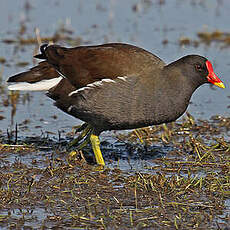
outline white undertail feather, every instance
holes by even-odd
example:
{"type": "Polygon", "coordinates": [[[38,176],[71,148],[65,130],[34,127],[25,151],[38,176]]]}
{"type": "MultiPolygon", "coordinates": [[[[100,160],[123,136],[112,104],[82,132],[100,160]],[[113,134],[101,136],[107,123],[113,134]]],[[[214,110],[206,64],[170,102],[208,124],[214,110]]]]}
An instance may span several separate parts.
{"type": "Polygon", "coordinates": [[[63,77],[57,77],[59,78],[55,78],[47,80],[43,80],[35,83],[19,82],[8,86],[8,89],[11,90],[31,91],[47,91],[51,88],[55,86],[60,82],[63,77]]]}

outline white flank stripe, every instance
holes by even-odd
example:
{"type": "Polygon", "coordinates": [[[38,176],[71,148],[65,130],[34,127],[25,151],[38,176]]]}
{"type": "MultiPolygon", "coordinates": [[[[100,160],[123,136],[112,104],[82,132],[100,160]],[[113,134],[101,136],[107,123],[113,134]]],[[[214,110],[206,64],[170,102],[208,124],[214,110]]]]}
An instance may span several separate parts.
{"type": "Polygon", "coordinates": [[[109,79],[102,79],[102,80],[91,83],[86,85],[86,86],[71,92],[68,96],[70,96],[70,97],[74,94],[79,93],[77,92],[83,91],[87,89],[91,89],[96,87],[98,86],[102,86],[104,82],[109,83],[117,83],[113,80],[109,79]]]}
{"type": "MultiPolygon", "coordinates": [[[[103,83],[116,83],[116,79],[115,80],[104,78],[106,79],[99,80],[101,81],[96,81],[92,83],[88,84],[84,87],[83,87],[71,92],[68,96],[70,97],[74,94],[79,93],[77,92],[83,91],[87,89],[92,89],[96,87],[103,86],[103,83]]],[[[117,79],[119,79],[125,81],[126,81],[127,77],[126,76],[124,77],[117,77],[117,79]]]]}
{"type": "MultiPolygon", "coordinates": [[[[115,83],[115,81],[110,79],[103,79],[100,81],[104,82],[108,82],[115,83]]],[[[96,83],[96,82],[95,81],[95,83],[96,83]]]]}
{"type": "Polygon", "coordinates": [[[71,92],[71,93],[68,94],[69,98],[70,97],[74,94],[79,93],[77,92],[83,91],[87,89],[91,89],[91,88],[86,86],[86,87],[81,88],[71,92]]]}
{"type": "Polygon", "coordinates": [[[121,80],[126,81],[127,77],[126,76],[124,77],[116,77],[121,80]]]}
{"type": "Polygon", "coordinates": [[[47,91],[51,88],[55,86],[59,83],[62,78],[63,77],[57,77],[59,78],[55,78],[47,80],[43,80],[39,82],[33,83],[21,82],[10,85],[8,87],[9,90],[13,90],[30,91],[47,91]]]}
{"type": "Polygon", "coordinates": [[[73,91],[67,95],[70,97],[74,94],[77,94],[75,93],[79,92],[80,89],[84,89],[86,87],[82,87],[84,88],[81,88],[77,90],[73,91]]]}
{"type": "MultiPolygon", "coordinates": [[[[86,85],[88,86],[86,87],[90,87],[94,88],[94,87],[102,85],[102,83],[98,84],[91,83],[86,85]]],[[[83,88],[85,88],[84,86],[83,88]]]]}

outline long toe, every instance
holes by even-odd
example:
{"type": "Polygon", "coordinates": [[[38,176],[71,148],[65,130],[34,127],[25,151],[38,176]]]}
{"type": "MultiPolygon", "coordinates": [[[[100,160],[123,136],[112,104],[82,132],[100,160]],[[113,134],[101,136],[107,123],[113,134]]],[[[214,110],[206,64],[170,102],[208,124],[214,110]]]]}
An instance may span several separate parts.
{"type": "Polygon", "coordinates": [[[79,129],[83,126],[85,127],[78,137],[76,138],[71,142],[69,144],[68,148],[70,148],[74,146],[79,144],[79,142],[83,140],[88,134],[92,132],[93,128],[91,127],[92,126],[86,123],[84,123],[79,129]],[[87,124],[86,128],[85,125],[85,124],[87,124]]]}

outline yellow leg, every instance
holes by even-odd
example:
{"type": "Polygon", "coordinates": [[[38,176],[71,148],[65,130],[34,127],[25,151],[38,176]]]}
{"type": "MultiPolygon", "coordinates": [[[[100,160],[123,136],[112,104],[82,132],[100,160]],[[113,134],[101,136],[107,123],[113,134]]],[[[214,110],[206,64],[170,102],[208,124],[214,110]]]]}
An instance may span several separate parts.
{"type": "Polygon", "coordinates": [[[93,151],[96,159],[97,164],[104,166],[105,165],[104,161],[100,148],[100,142],[99,137],[93,134],[91,134],[90,139],[92,146],[93,151]]]}
{"type": "Polygon", "coordinates": [[[79,141],[81,141],[91,130],[92,132],[92,128],[91,125],[87,125],[86,127],[77,138],[76,138],[69,144],[69,148],[79,143],[79,141]]]}

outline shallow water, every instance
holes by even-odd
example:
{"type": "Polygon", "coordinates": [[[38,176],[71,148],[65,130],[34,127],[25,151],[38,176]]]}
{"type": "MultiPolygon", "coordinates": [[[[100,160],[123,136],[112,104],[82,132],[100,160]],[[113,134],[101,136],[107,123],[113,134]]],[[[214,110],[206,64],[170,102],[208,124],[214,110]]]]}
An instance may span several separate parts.
{"type": "MultiPolygon", "coordinates": [[[[62,25],[73,30],[74,36],[82,38],[82,44],[97,44],[107,42],[122,42],[131,43],[142,47],[156,54],[168,63],[184,55],[194,53],[206,56],[213,62],[217,75],[226,83],[226,90],[220,89],[211,90],[208,85],[203,86],[196,91],[192,98],[192,103],[187,110],[197,118],[201,117],[207,119],[214,114],[229,115],[228,105],[229,97],[228,77],[229,63],[229,48],[224,48],[222,43],[213,43],[209,46],[201,44],[197,47],[189,46],[179,46],[179,39],[183,36],[193,39],[197,39],[197,32],[218,30],[228,32],[228,15],[230,7],[230,1],[178,1],[167,1],[161,5],[159,1],[142,1],[134,3],[133,1],[97,1],[85,3],[85,1],[68,1],[68,5],[62,1],[28,1],[30,7],[26,7],[27,1],[18,1],[14,2],[5,0],[0,15],[0,33],[1,39],[16,39],[20,25],[26,26],[26,32],[23,37],[35,37],[35,28],[39,28],[41,37],[52,36],[57,29],[62,25]],[[168,40],[167,46],[163,44],[163,40],[168,40]]],[[[69,131],[72,126],[81,122],[52,107],[52,101],[45,96],[43,92],[29,92],[30,101],[22,102],[23,92],[18,102],[15,116],[11,120],[11,107],[2,107],[0,114],[6,118],[0,121],[1,130],[5,132],[7,128],[12,129],[15,122],[21,124],[20,135],[32,135],[47,131],[57,134],[57,130],[69,131]]],[[[12,75],[33,66],[32,60],[33,52],[37,45],[20,46],[16,44],[7,44],[0,42],[0,56],[6,58],[6,63],[2,65],[2,85],[6,86],[5,80],[12,75]],[[27,66],[17,66],[17,62],[28,62],[27,66]]],[[[9,91],[5,88],[1,98],[6,98],[9,91]]]]}

